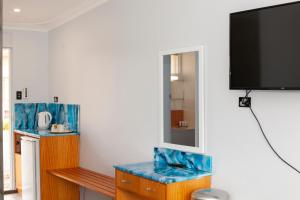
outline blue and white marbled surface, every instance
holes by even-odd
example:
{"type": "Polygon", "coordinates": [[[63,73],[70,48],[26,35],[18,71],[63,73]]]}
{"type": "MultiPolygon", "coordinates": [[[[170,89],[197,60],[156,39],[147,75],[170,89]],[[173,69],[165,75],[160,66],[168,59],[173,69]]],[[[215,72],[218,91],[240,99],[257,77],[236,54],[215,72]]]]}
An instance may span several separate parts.
{"type": "Polygon", "coordinates": [[[212,176],[212,157],[207,155],[185,152],[177,150],[164,148],[154,148],[154,161],[141,163],[129,164],[114,166],[116,169],[138,176],[162,183],[167,184],[189,180],[200,178],[206,176],[212,176]]]}
{"type": "Polygon", "coordinates": [[[33,129],[37,131],[38,121],[37,117],[39,112],[47,111],[51,113],[52,117],[51,124],[60,124],[69,123],[70,129],[74,132],[79,132],[79,122],[80,106],[73,104],[65,104],[45,103],[16,103],[15,106],[15,117],[14,130],[29,130],[31,133],[33,129]]]}
{"type": "Polygon", "coordinates": [[[153,161],[155,162],[148,162],[131,164],[114,166],[116,169],[138,176],[145,178],[162,183],[167,184],[179,182],[196,179],[203,177],[213,175],[209,172],[184,168],[180,168],[157,162],[153,161]]]}
{"type": "Polygon", "coordinates": [[[66,133],[55,134],[51,133],[47,130],[32,130],[26,129],[28,130],[14,130],[14,132],[27,136],[33,137],[35,138],[46,137],[61,136],[78,135],[80,134],[78,132],[66,133]]]}
{"type": "Polygon", "coordinates": [[[208,172],[212,172],[212,157],[204,154],[186,152],[172,149],[164,148],[156,148],[158,147],[154,148],[154,158],[156,162],[163,163],[170,165],[180,165],[185,168],[190,169],[204,171],[208,172]]]}

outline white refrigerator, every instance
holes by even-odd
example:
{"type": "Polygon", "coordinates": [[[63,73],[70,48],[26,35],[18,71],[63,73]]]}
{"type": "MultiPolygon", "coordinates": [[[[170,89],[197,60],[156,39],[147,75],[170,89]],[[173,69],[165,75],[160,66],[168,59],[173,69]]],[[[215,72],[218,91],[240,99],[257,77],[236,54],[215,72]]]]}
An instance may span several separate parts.
{"type": "Polygon", "coordinates": [[[25,137],[21,137],[21,156],[22,184],[22,200],[40,200],[40,165],[39,144],[39,139],[31,138],[32,137],[27,137],[23,136],[25,137]]]}

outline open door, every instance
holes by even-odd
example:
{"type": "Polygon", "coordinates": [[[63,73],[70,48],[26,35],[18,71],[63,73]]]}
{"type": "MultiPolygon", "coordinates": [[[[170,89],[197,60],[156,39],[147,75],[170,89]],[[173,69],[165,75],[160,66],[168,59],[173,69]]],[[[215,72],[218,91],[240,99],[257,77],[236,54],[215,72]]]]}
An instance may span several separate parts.
{"type": "MultiPolygon", "coordinates": [[[[3,136],[4,135],[0,134],[0,200],[3,200],[4,195],[4,191],[3,182],[4,182],[3,175],[3,136]]],[[[2,15],[3,5],[3,1],[1,0],[0,3],[0,35],[2,36],[3,33],[2,28],[2,15]]],[[[2,117],[0,117],[0,130],[2,130],[2,117]]],[[[0,95],[2,92],[2,81],[0,81],[0,95]]],[[[0,54],[0,66],[2,66],[2,54],[0,54]]],[[[2,50],[2,38],[0,41],[0,47],[2,50]]],[[[2,77],[2,70],[0,70],[0,77],[2,77]]],[[[0,105],[2,104],[2,98],[0,98],[0,105]]],[[[2,107],[0,106],[0,113],[2,113],[2,107]]]]}
{"type": "Polygon", "coordinates": [[[14,182],[14,169],[13,162],[14,158],[13,151],[14,153],[13,146],[13,142],[11,120],[11,83],[11,48],[4,48],[2,51],[2,110],[2,115],[3,125],[2,129],[3,143],[3,169],[4,187],[4,191],[11,191],[15,189],[14,182]]]}

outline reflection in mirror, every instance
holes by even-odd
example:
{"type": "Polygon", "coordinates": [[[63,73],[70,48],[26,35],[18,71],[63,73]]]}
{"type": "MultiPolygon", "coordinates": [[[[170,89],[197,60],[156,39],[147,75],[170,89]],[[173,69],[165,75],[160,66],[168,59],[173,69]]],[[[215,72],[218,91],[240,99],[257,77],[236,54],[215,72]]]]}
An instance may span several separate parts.
{"type": "Polygon", "coordinates": [[[193,52],[181,53],[163,56],[163,73],[164,117],[164,143],[167,143],[195,147],[199,147],[198,114],[197,116],[198,104],[198,75],[199,65],[198,60],[199,52],[193,52]]]}

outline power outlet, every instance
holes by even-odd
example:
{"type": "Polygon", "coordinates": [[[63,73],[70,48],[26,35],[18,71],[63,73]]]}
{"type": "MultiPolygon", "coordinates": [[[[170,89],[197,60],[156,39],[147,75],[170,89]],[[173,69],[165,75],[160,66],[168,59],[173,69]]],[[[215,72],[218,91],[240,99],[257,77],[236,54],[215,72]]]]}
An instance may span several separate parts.
{"type": "Polygon", "coordinates": [[[251,107],[251,97],[239,97],[239,107],[251,107]]]}
{"type": "Polygon", "coordinates": [[[16,100],[22,100],[22,91],[16,91],[16,100]]]}
{"type": "Polygon", "coordinates": [[[58,103],[58,97],[56,96],[53,97],[54,103],[58,103]]]}

